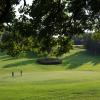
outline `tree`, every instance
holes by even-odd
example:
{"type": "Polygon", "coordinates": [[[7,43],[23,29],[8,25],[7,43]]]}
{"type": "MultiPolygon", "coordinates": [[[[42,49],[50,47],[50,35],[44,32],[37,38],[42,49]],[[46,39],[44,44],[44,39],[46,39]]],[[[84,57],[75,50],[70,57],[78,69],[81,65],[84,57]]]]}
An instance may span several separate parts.
{"type": "Polygon", "coordinates": [[[32,37],[27,35],[27,36],[26,38],[26,33],[30,32],[28,33],[32,32],[30,28],[31,28],[31,24],[29,22],[25,23],[27,22],[23,22],[20,20],[15,19],[13,23],[8,27],[6,25],[6,31],[5,31],[1,34],[0,43],[0,50],[4,52],[5,50],[7,54],[13,56],[18,56],[21,52],[26,51],[32,51],[31,49],[32,47],[32,43],[33,45],[32,41],[32,37]]]}
{"type": "MultiPolygon", "coordinates": [[[[32,42],[30,48],[36,49],[37,47],[37,52],[40,53],[44,53],[48,54],[52,53],[58,56],[58,55],[62,55],[62,54],[67,52],[72,48],[72,44],[71,39],[73,35],[77,34],[84,33],[84,30],[95,30],[93,29],[99,30],[100,28],[99,26],[100,22],[100,0],[33,0],[32,6],[26,6],[26,1],[24,0],[25,6],[19,11],[25,14],[22,17],[21,15],[21,19],[13,20],[12,24],[11,33],[13,34],[17,33],[22,38],[27,38],[31,37],[32,42]],[[28,15],[31,17],[26,17],[26,15],[28,15]]],[[[9,14],[14,14],[10,11],[14,11],[12,9],[12,5],[17,4],[21,1],[19,0],[10,0],[2,0],[0,1],[1,15],[0,14],[1,20],[0,18],[1,23],[8,22],[13,18],[10,16],[9,16],[6,21],[6,16],[9,12],[9,14]],[[5,4],[5,6],[3,5],[1,4],[5,4]],[[5,13],[3,12],[7,12],[7,14],[5,13]]]]}
{"type": "Polygon", "coordinates": [[[98,27],[98,25],[100,22],[100,0],[69,0],[68,9],[70,14],[71,12],[72,16],[72,19],[76,25],[76,23],[79,23],[77,24],[83,28],[81,29],[87,30],[85,29],[91,30],[95,30],[95,28],[98,29],[100,29],[100,27],[98,27]]]}
{"type": "MultiPolygon", "coordinates": [[[[13,5],[15,5],[16,3],[16,5],[20,3],[21,0],[0,0],[0,24],[4,23],[5,21],[6,23],[11,22],[12,19],[15,13],[14,14],[14,9],[13,5]]],[[[26,4],[26,0],[24,0],[24,7],[26,4]]]]}
{"type": "Polygon", "coordinates": [[[43,52],[47,52],[49,54],[52,50],[52,48],[56,48],[54,52],[55,52],[55,55],[60,55],[70,50],[71,46],[72,47],[70,42],[71,38],[71,35],[67,33],[66,29],[68,29],[69,27],[66,28],[67,24],[69,20],[68,16],[65,12],[65,8],[66,4],[65,2],[62,2],[62,0],[34,0],[30,9],[30,14],[29,12],[31,19],[32,20],[30,20],[35,30],[35,34],[34,35],[36,36],[38,44],[39,44],[39,51],[43,52]],[[59,37],[55,39],[54,36],[58,36],[59,37]]]}
{"type": "Polygon", "coordinates": [[[85,44],[86,49],[93,54],[100,54],[100,32],[95,32],[95,33],[88,36],[89,35],[86,35],[85,40],[86,41],[85,44]]]}

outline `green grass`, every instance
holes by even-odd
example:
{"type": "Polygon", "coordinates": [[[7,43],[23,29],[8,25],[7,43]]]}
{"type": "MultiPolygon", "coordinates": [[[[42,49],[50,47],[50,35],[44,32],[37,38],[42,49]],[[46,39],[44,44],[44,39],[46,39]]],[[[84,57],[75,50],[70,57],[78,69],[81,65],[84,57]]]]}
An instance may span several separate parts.
{"type": "Polygon", "coordinates": [[[65,55],[62,56],[63,62],[63,64],[57,65],[39,65],[35,63],[36,59],[35,57],[27,57],[13,58],[6,55],[2,53],[0,55],[0,100],[100,100],[100,56],[95,56],[87,54],[85,50],[83,49],[74,49],[69,53],[65,55]],[[13,77],[11,77],[11,72],[13,71],[15,72],[15,76],[13,77]],[[23,76],[20,76],[20,70],[23,70],[23,76]]]}

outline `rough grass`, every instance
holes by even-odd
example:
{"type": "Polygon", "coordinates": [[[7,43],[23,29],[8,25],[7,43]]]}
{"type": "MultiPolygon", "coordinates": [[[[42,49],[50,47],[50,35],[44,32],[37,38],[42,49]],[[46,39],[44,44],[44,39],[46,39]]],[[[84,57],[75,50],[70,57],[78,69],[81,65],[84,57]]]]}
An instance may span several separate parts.
{"type": "Polygon", "coordinates": [[[0,100],[100,100],[100,71],[100,57],[87,54],[85,50],[83,49],[74,49],[69,53],[65,55],[62,56],[63,62],[63,64],[57,65],[39,65],[35,63],[36,59],[35,57],[30,58],[28,57],[13,58],[6,55],[2,53],[0,55],[0,100]],[[11,72],[13,71],[15,72],[15,76],[13,77],[11,76],[11,72]],[[23,76],[20,75],[20,70],[23,70],[23,76]]]}

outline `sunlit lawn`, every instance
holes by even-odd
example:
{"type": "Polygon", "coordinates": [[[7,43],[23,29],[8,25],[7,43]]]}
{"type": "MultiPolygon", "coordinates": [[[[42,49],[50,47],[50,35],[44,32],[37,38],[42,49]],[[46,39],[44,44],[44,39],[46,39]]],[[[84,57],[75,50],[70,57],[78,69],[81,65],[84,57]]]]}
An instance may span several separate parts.
{"type": "Polygon", "coordinates": [[[6,55],[2,53],[0,55],[0,100],[100,100],[100,56],[94,56],[87,54],[85,50],[83,49],[74,49],[69,53],[65,55],[62,57],[63,61],[63,64],[57,65],[39,65],[35,63],[36,59],[36,57],[27,57],[13,58],[6,55]],[[20,75],[20,70],[24,71],[23,72],[23,76],[20,75]],[[13,78],[11,75],[12,71],[13,71],[15,75],[13,78]]]}

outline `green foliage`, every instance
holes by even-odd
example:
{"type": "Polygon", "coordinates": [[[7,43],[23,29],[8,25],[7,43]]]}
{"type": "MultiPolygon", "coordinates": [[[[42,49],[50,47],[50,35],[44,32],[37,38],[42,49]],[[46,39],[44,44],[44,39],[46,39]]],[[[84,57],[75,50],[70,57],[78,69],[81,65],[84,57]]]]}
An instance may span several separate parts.
{"type": "Polygon", "coordinates": [[[12,22],[12,21],[15,16],[14,8],[13,5],[16,4],[16,3],[18,0],[13,1],[15,0],[0,0],[0,24],[5,23],[7,23],[12,22]],[[16,1],[16,2],[15,3],[15,1],[16,1]]]}
{"type": "Polygon", "coordinates": [[[11,45],[11,47],[10,49],[5,46],[3,47],[3,41],[1,47],[2,47],[9,50],[7,51],[14,51],[15,53],[14,55],[19,52],[25,50],[31,50],[40,54],[52,54],[58,56],[63,54],[67,52],[72,48],[72,44],[71,39],[73,35],[84,33],[84,30],[88,29],[89,30],[99,30],[100,12],[100,0],[94,0],[96,1],[90,0],[33,0],[32,6],[26,5],[26,0],[24,0],[24,7],[20,7],[19,12],[22,14],[19,19],[15,19],[15,14],[13,5],[18,4],[22,0],[1,0],[0,3],[0,14],[1,12],[0,19],[0,25],[3,25],[4,22],[10,24],[7,26],[11,25],[9,29],[9,33],[13,36],[9,37],[8,35],[9,41],[5,43],[11,45]],[[54,36],[58,36],[58,38],[54,38],[54,36]],[[13,38],[13,41],[12,42],[11,37],[13,38]],[[22,41],[20,42],[18,41],[22,39],[22,41]],[[29,17],[25,16],[28,15],[29,15],[29,17]],[[23,50],[23,46],[24,44],[24,48],[23,50]],[[21,42],[24,41],[25,43],[21,42]],[[31,40],[28,39],[32,38],[31,39],[31,40]]]}
{"type": "Polygon", "coordinates": [[[15,56],[17,56],[21,51],[21,49],[20,49],[18,44],[16,43],[17,39],[17,37],[16,37],[10,33],[6,32],[4,32],[1,36],[0,49],[3,53],[4,52],[6,51],[8,55],[15,56]]]}
{"type": "Polygon", "coordinates": [[[72,16],[72,19],[74,24],[80,26],[83,30],[86,29],[92,30],[96,28],[100,29],[99,28],[98,25],[100,24],[98,24],[100,21],[100,0],[69,0],[68,9],[70,14],[71,12],[72,16]]]}
{"type": "Polygon", "coordinates": [[[100,32],[95,32],[97,33],[92,34],[91,38],[93,41],[100,42],[100,32]]]}
{"type": "Polygon", "coordinates": [[[64,11],[65,9],[66,4],[60,0],[34,0],[30,9],[30,16],[32,17],[31,22],[32,23],[35,30],[35,32],[38,42],[39,47],[41,52],[46,52],[48,54],[52,51],[54,51],[55,52],[53,49],[54,47],[56,48],[56,52],[56,53],[53,54],[57,55],[61,55],[69,51],[71,46],[71,42],[70,44],[71,38],[71,34],[69,37],[67,32],[66,34],[66,24],[67,24],[66,22],[68,18],[68,17],[64,11]],[[58,38],[54,38],[54,36],[59,36],[58,38]]]}
{"type": "Polygon", "coordinates": [[[14,51],[16,55],[16,51],[18,54],[18,49],[19,51],[19,52],[25,50],[31,50],[39,54],[54,55],[58,56],[63,54],[67,52],[72,48],[71,37],[72,36],[67,33],[66,32],[66,21],[68,17],[65,13],[64,11],[65,7],[65,2],[61,2],[60,0],[55,0],[57,1],[52,0],[47,2],[47,0],[41,0],[37,1],[33,1],[33,3],[30,8],[30,10],[28,5],[23,8],[21,8],[19,9],[20,13],[24,12],[24,14],[18,19],[14,19],[10,27],[10,32],[11,37],[10,37],[8,36],[9,39],[6,40],[9,42],[2,41],[2,47],[6,49],[11,52],[14,51]],[[13,49],[13,50],[10,48],[6,48],[6,46],[3,47],[3,42],[4,44],[8,43],[13,49]],[[32,18],[27,18],[25,14],[29,13],[28,12],[28,10],[31,17],[32,18]],[[23,37],[22,41],[25,43],[19,42],[23,37]],[[59,36],[57,38],[53,37],[55,36],[59,36]],[[10,41],[11,38],[12,38],[13,41],[10,41]],[[31,41],[29,41],[29,38],[31,38],[31,41]],[[22,48],[23,46],[21,45],[24,45],[24,49],[22,48]],[[26,49],[27,48],[29,49],[26,49]]]}
{"type": "Polygon", "coordinates": [[[100,33],[98,32],[96,33],[94,33],[89,36],[86,37],[86,42],[85,46],[87,50],[88,50],[94,54],[100,54],[100,33]]]}
{"type": "Polygon", "coordinates": [[[72,38],[72,39],[74,43],[74,45],[84,45],[84,34],[79,34],[81,35],[74,35],[72,38]]]}
{"type": "Polygon", "coordinates": [[[0,41],[1,39],[0,45],[0,49],[3,53],[4,52],[6,51],[8,55],[14,56],[18,56],[21,52],[26,51],[33,51],[32,46],[32,38],[30,37],[27,38],[23,37],[23,39],[21,35],[19,35],[19,33],[5,32],[1,35],[0,41]]]}
{"type": "Polygon", "coordinates": [[[72,46],[73,44],[72,39],[71,41],[69,37],[67,37],[61,36],[63,37],[58,37],[58,41],[57,39],[58,43],[57,47],[55,51],[56,56],[59,56],[60,54],[60,56],[66,52],[70,52],[68,51],[73,48],[72,46]]]}

